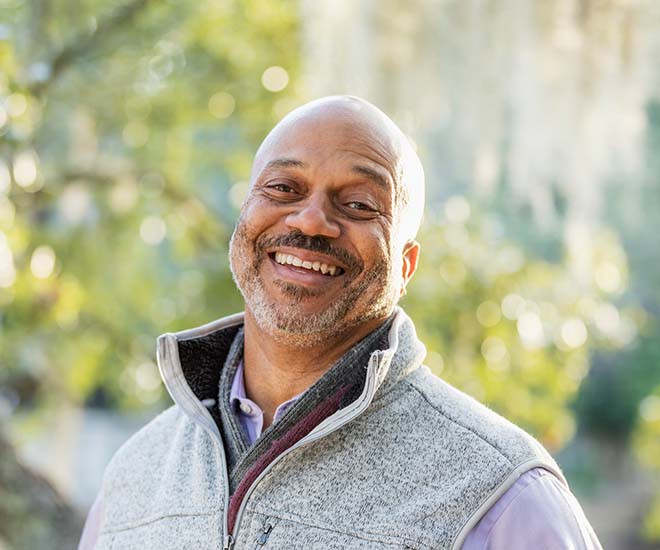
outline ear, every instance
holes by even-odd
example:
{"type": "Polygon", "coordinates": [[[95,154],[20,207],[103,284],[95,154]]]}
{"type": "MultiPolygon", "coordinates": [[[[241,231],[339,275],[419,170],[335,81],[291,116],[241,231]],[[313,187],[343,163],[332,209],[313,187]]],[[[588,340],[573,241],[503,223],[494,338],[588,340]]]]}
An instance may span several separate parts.
{"type": "Polygon", "coordinates": [[[420,249],[420,245],[416,240],[412,240],[405,243],[403,250],[402,275],[402,280],[401,297],[406,293],[405,288],[408,282],[412,277],[417,269],[420,249]]]}

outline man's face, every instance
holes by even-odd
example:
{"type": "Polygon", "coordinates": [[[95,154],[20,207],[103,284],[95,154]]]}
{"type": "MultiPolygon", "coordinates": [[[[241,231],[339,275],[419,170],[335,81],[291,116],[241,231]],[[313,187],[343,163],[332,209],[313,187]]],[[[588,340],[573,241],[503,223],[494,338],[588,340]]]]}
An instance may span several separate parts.
{"type": "Polygon", "coordinates": [[[363,122],[357,125],[344,116],[300,119],[279,132],[277,139],[257,156],[249,195],[244,204],[230,247],[231,265],[235,280],[245,299],[246,307],[262,330],[274,336],[299,337],[303,343],[314,344],[331,335],[343,334],[363,323],[388,316],[399,298],[406,276],[406,260],[403,246],[395,233],[398,226],[395,201],[395,186],[398,178],[399,160],[390,141],[363,122]]]}

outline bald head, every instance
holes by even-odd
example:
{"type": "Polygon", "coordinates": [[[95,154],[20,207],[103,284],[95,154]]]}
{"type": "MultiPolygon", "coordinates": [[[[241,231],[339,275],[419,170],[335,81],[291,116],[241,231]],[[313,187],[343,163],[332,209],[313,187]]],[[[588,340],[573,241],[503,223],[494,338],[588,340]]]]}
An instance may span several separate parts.
{"type": "Polygon", "coordinates": [[[414,239],[420,225],[424,208],[424,174],[421,162],[406,136],[386,114],[369,102],[353,96],[328,96],[308,103],[292,111],[281,120],[266,137],[255,155],[251,178],[251,185],[270,159],[289,150],[293,150],[299,141],[311,135],[322,136],[327,132],[340,128],[348,138],[359,140],[367,145],[377,162],[394,167],[392,176],[400,241],[403,242],[414,239]]]}
{"type": "Polygon", "coordinates": [[[387,116],[368,102],[352,97],[325,97],[290,112],[267,136],[255,156],[250,187],[230,244],[230,259],[234,278],[246,301],[246,327],[250,324],[282,344],[300,349],[360,339],[389,317],[417,268],[420,246],[414,239],[422,216],[424,195],[422,166],[405,136],[387,116]]]}

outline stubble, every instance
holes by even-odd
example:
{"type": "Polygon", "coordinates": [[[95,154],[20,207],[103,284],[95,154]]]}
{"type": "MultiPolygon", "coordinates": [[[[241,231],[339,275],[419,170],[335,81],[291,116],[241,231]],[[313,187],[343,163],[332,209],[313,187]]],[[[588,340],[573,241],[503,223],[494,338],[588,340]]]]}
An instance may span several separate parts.
{"type": "Polygon", "coordinates": [[[296,347],[315,347],[330,338],[334,339],[347,334],[357,326],[374,319],[384,318],[390,314],[398,297],[393,287],[390,254],[383,254],[382,261],[376,262],[372,268],[366,271],[362,261],[346,251],[333,245],[327,238],[319,236],[310,237],[296,230],[285,235],[270,237],[262,236],[253,241],[249,237],[245,223],[240,218],[230,242],[230,262],[233,278],[260,329],[274,338],[296,347]],[[322,253],[337,259],[348,268],[343,276],[343,288],[338,295],[325,309],[309,315],[303,306],[305,301],[318,297],[325,289],[312,289],[280,280],[273,281],[286,298],[276,301],[267,292],[260,274],[263,262],[269,261],[266,250],[279,246],[289,246],[322,253]]]}

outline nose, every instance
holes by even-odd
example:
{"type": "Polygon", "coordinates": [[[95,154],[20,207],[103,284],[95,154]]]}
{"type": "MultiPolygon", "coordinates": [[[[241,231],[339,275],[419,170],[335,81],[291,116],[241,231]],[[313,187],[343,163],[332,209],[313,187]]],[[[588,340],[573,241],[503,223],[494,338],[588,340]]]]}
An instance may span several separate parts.
{"type": "Polygon", "coordinates": [[[299,230],[303,233],[312,236],[323,236],[331,238],[335,238],[339,237],[341,231],[339,226],[328,213],[329,206],[324,199],[311,199],[298,206],[295,211],[288,214],[285,221],[288,226],[299,230]]]}

